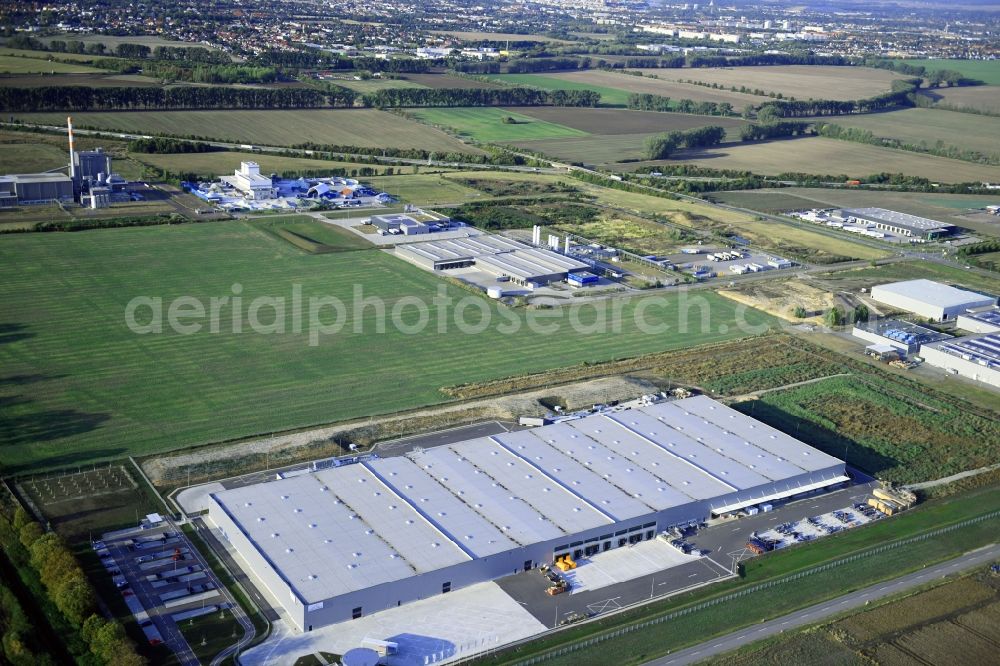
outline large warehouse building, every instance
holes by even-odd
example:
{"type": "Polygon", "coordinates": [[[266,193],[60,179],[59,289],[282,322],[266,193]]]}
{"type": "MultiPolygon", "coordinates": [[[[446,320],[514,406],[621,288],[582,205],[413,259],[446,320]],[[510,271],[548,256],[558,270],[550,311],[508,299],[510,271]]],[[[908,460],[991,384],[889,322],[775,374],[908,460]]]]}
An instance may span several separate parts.
{"type": "Polygon", "coordinates": [[[246,563],[249,572],[278,599],[298,629],[306,631],[535,567],[565,553],[578,558],[649,539],[669,527],[824,488],[848,480],[843,462],[709,398],[699,397],[598,414],[546,426],[444,445],[398,457],[377,459],[211,494],[209,517],[246,563]]]}
{"type": "Polygon", "coordinates": [[[56,201],[71,202],[74,198],[73,182],[69,176],[56,172],[51,173],[0,175],[0,206],[13,206],[23,204],[46,203],[56,201]]]}
{"type": "Polygon", "coordinates": [[[425,242],[402,245],[395,249],[398,256],[429,270],[444,270],[474,266],[498,277],[509,278],[511,282],[524,286],[539,285],[566,279],[569,274],[589,271],[590,265],[545,248],[533,247],[495,235],[484,234],[460,238],[425,242]]]}
{"type": "Polygon", "coordinates": [[[917,314],[930,320],[939,321],[951,320],[971,309],[996,305],[996,298],[978,293],[957,288],[926,279],[917,279],[875,286],[871,290],[871,299],[890,306],[917,314]]]}
{"type": "Polygon", "coordinates": [[[967,378],[1000,388],[1000,332],[962,337],[954,340],[930,344],[922,347],[920,354],[926,363],[967,378]]]}
{"type": "Polygon", "coordinates": [[[840,216],[851,222],[857,222],[873,225],[877,228],[895,235],[910,238],[922,238],[926,240],[931,240],[953,233],[955,229],[954,225],[927,218],[880,208],[843,209],[840,216]]]}

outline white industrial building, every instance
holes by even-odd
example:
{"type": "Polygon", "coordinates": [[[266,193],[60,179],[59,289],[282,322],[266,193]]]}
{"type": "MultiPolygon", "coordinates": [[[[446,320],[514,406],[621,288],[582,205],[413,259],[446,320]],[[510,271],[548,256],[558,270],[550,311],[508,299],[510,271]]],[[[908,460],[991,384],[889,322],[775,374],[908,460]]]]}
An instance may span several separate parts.
{"type": "Polygon", "coordinates": [[[1000,389],[1000,333],[986,333],[923,346],[920,353],[925,363],[964,377],[987,384],[1000,389]]]}
{"type": "Polygon", "coordinates": [[[256,162],[245,161],[240,164],[240,169],[234,172],[233,176],[222,176],[221,180],[243,194],[245,198],[259,201],[273,198],[277,195],[271,178],[260,175],[260,167],[256,162]]]}
{"type": "Polygon", "coordinates": [[[1000,308],[992,307],[979,310],[973,310],[960,315],[956,318],[956,325],[959,329],[973,333],[1000,333],[1000,308]]]}
{"type": "Polygon", "coordinates": [[[889,232],[898,236],[931,240],[953,233],[955,229],[954,225],[927,218],[876,207],[871,208],[845,209],[839,214],[849,222],[874,225],[878,229],[889,232]]]}
{"type": "Polygon", "coordinates": [[[857,337],[877,345],[889,345],[904,356],[917,353],[924,344],[950,339],[952,336],[902,320],[894,319],[879,319],[874,321],[856,324],[853,329],[852,334],[857,337]]]}
{"type": "Polygon", "coordinates": [[[705,396],[595,414],[550,425],[433,447],[398,457],[369,460],[274,481],[211,493],[209,518],[238,553],[249,573],[280,602],[291,622],[302,632],[533,568],[565,553],[577,558],[650,539],[667,528],[847,482],[845,463],[705,396]]]}
{"type": "Polygon", "coordinates": [[[995,305],[997,298],[961,289],[926,279],[916,279],[875,286],[871,291],[871,299],[898,309],[912,312],[933,321],[953,320],[957,315],[962,314],[971,309],[995,305]]]}
{"type": "Polygon", "coordinates": [[[396,255],[428,270],[445,270],[473,266],[486,272],[507,279],[516,284],[529,287],[567,279],[569,275],[588,271],[591,267],[584,262],[548,249],[529,246],[522,243],[495,235],[484,234],[467,237],[407,244],[396,248],[396,255]]]}

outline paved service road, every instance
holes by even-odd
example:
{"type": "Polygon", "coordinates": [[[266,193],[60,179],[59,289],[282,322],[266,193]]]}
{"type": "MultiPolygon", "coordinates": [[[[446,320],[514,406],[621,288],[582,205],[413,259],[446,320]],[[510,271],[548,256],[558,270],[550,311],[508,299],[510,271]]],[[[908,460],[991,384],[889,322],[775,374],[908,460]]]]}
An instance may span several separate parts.
{"type": "Polygon", "coordinates": [[[655,660],[647,662],[647,666],[680,666],[702,661],[785,631],[819,622],[826,618],[854,609],[862,607],[868,602],[903,592],[926,583],[933,579],[997,560],[1000,556],[1000,545],[995,544],[970,552],[957,558],[925,568],[891,581],[882,582],[845,595],[757,625],[753,625],[732,633],[655,660]]]}

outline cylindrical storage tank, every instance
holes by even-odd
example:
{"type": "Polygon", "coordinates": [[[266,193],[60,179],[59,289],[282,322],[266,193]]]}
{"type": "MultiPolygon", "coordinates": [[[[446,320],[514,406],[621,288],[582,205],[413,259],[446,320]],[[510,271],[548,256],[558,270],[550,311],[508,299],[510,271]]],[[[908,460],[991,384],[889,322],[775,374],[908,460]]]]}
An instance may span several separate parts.
{"type": "Polygon", "coordinates": [[[368,648],[356,648],[348,651],[341,657],[341,662],[343,666],[376,666],[380,659],[379,655],[375,650],[368,648]]]}

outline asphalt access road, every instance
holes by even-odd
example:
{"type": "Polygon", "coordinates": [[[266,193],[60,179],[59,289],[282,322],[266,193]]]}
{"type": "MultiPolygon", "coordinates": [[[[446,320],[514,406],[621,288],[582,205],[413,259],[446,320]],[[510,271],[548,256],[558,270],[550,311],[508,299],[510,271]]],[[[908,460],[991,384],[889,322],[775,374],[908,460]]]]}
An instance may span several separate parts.
{"type": "Polygon", "coordinates": [[[816,623],[835,615],[862,607],[872,601],[901,593],[924,584],[935,578],[939,578],[1000,559],[1000,545],[994,544],[965,554],[959,557],[940,564],[931,566],[888,582],[879,583],[848,594],[801,610],[706,642],[647,663],[647,666],[680,666],[698,662],[780,633],[816,623]]]}

